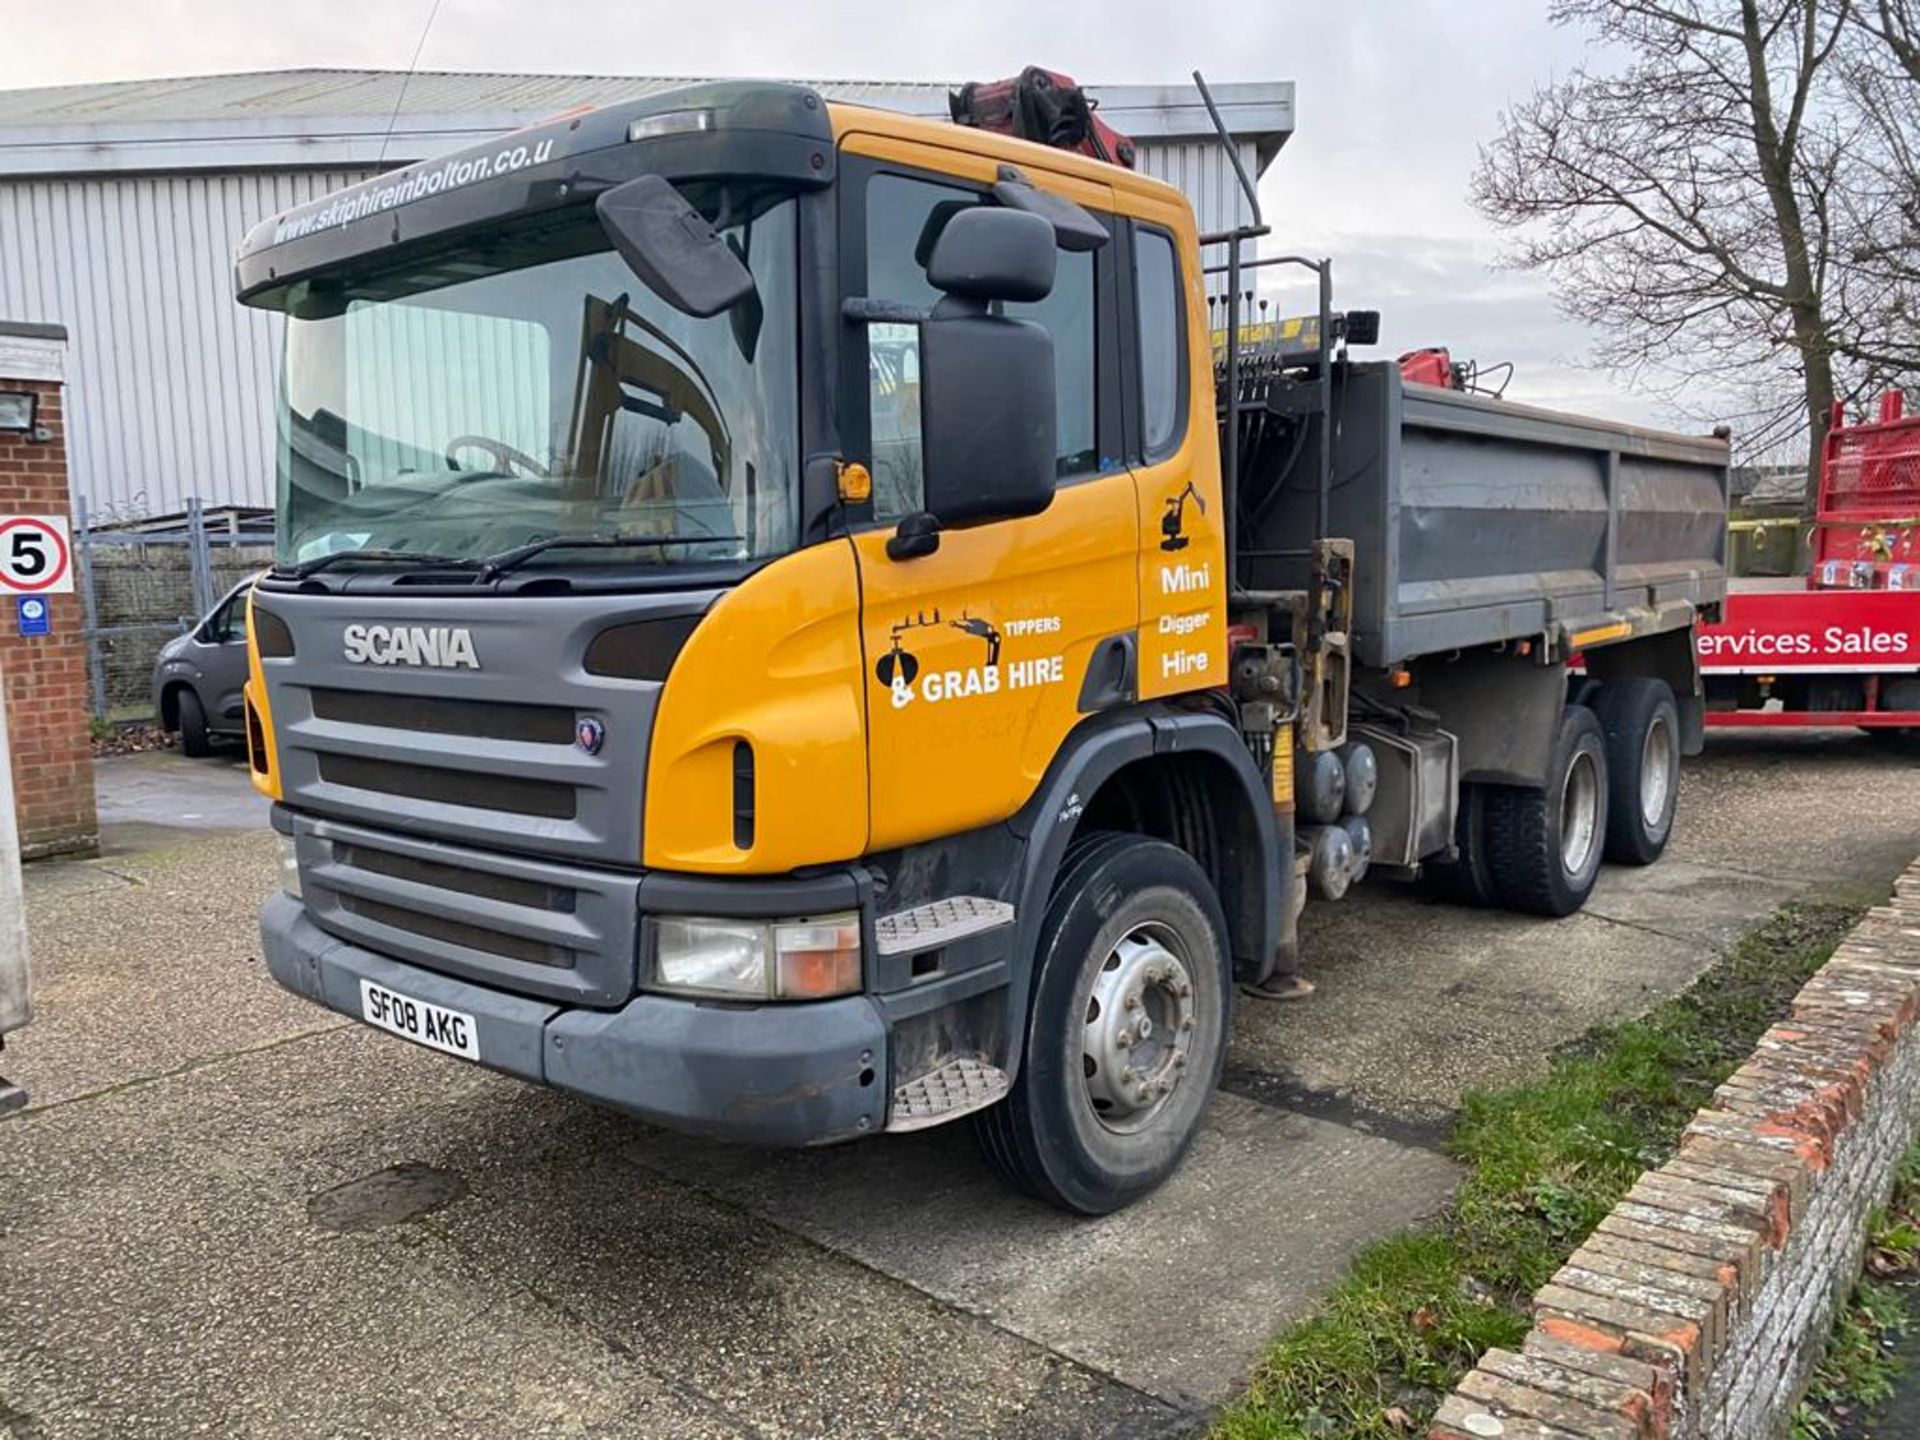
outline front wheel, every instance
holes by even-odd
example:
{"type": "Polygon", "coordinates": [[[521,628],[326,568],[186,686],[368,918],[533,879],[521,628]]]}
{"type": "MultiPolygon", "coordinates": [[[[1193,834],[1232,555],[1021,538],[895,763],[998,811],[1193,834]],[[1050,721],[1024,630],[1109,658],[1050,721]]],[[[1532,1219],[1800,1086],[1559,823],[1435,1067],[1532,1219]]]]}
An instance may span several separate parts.
{"type": "Polygon", "coordinates": [[[1007,1098],[977,1118],[976,1129],[989,1162],[1015,1187],[1065,1209],[1092,1216],[1117,1210],[1153,1190],[1178,1167],[1198,1129],[1223,1065],[1230,986],[1229,948],[1222,909],[1207,876],[1186,853],[1162,841],[1113,833],[1077,843],[1069,855],[1039,932],[1023,1064],[1007,1098]]]}
{"type": "Polygon", "coordinates": [[[205,713],[197,694],[192,688],[183,688],[178,695],[178,715],[182,754],[192,758],[205,758],[213,752],[205,713]]]}

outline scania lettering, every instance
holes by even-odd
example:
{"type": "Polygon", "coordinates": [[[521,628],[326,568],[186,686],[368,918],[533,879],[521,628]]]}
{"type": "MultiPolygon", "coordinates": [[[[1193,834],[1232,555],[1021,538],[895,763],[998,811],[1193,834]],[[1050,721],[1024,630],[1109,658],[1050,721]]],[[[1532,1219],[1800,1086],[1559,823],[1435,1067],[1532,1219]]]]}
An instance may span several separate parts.
{"type": "Polygon", "coordinates": [[[366,625],[348,625],[343,632],[343,653],[349,662],[382,665],[402,664],[415,666],[480,668],[469,630],[463,628],[366,625]]]}
{"type": "Polygon", "coordinates": [[[282,316],[276,567],[253,590],[246,720],[251,768],[284,845],[284,888],[262,910],[265,961],[280,985],[408,1040],[696,1134],[781,1146],[845,1142],[967,1119],[1006,1180],[1070,1211],[1104,1213],[1151,1191],[1182,1161],[1220,1076],[1234,1005],[1296,989],[1297,918],[1308,894],[1336,899],[1368,872],[1552,918],[1582,905],[1605,855],[1646,864],[1666,843],[1679,757],[1701,732],[1692,626],[1724,593],[1726,442],[1630,429],[1424,385],[1356,352],[1378,319],[1326,310],[1310,325],[1241,326],[1261,226],[1204,236],[1181,193],[1127,167],[1119,136],[1079,153],[1006,134],[828,103],[806,87],[703,85],[580,114],[403,171],[258,226],[236,259],[240,300],[282,316]]]}

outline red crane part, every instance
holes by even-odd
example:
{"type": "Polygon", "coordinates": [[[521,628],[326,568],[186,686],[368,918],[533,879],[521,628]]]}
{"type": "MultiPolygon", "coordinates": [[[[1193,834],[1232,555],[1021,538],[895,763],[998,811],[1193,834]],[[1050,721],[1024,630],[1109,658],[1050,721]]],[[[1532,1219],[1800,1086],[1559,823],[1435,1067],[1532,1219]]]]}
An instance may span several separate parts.
{"type": "Polygon", "coordinates": [[[1440,347],[1431,347],[1413,351],[1399,357],[1398,364],[1404,382],[1424,384],[1444,388],[1459,388],[1450,350],[1440,347]]]}
{"type": "Polygon", "coordinates": [[[1105,123],[1097,113],[1097,105],[1070,76],[1029,65],[1017,77],[991,82],[970,82],[948,96],[951,117],[956,124],[1012,136],[1086,155],[1131,169],[1135,168],[1136,148],[1132,140],[1105,123]]]}

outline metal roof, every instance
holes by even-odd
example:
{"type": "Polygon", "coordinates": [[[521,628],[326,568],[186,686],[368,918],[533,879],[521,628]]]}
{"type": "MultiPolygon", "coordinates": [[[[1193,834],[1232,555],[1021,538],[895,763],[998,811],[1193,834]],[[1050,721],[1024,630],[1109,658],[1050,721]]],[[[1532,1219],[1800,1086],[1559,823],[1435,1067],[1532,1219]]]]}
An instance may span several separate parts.
{"type": "MultiPolygon", "coordinates": [[[[186,77],[0,91],[0,176],[367,165],[415,160],[522,126],[572,107],[640,97],[695,82],[693,77],[669,77],[304,69],[186,77]]],[[[1213,128],[1193,86],[1088,86],[1109,124],[1147,143],[1210,136],[1213,128]]],[[[1224,119],[1235,136],[1254,142],[1263,169],[1294,129],[1293,82],[1224,83],[1213,88],[1224,119]]],[[[948,82],[806,81],[828,98],[916,114],[946,116],[948,82]]]]}

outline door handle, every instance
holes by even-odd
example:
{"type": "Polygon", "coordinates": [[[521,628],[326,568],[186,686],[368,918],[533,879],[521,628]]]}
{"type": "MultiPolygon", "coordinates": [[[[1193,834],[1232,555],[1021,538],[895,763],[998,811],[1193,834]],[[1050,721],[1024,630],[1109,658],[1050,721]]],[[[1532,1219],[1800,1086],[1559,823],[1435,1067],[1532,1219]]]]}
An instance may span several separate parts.
{"type": "Polygon", "coordinates": [[[886,553],[891,560],[902,561],[932,554],[939,548],[941,528],[938,518],[926,510],[908,514],[899,521],[895,533],[886,543],[886,553]]]}

